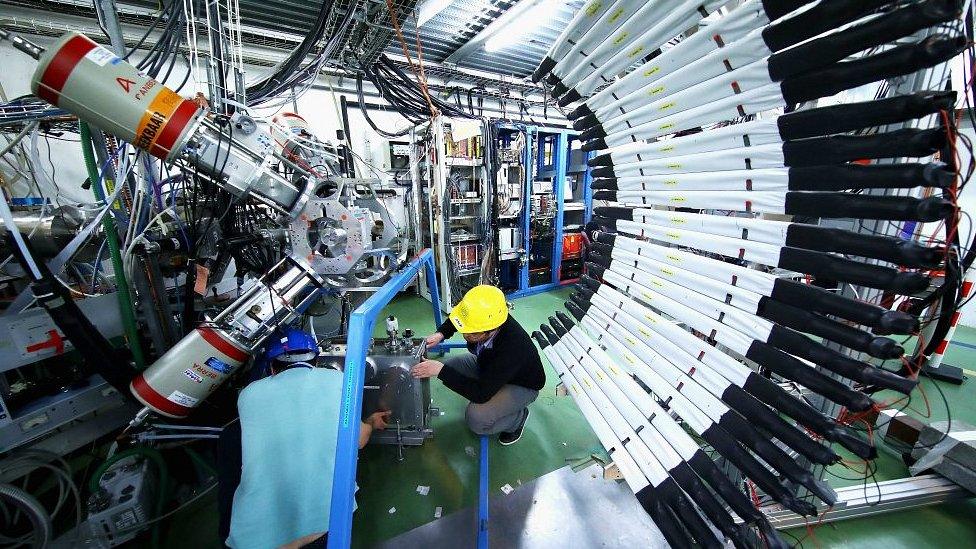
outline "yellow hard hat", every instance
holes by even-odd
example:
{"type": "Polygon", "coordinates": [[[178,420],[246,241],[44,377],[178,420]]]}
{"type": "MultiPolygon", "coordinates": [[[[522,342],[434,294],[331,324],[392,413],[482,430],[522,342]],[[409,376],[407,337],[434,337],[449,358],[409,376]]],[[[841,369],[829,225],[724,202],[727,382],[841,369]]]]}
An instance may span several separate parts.
{"type": "Polygon", "coordinates": [[[448,317],[460,333],[473,333],[493,330],[501,326],[508,319],[508,309],[505,297],[501,290],[491,285],[478,285],[468,291],[460,302],[453,309],[448,317]]]}

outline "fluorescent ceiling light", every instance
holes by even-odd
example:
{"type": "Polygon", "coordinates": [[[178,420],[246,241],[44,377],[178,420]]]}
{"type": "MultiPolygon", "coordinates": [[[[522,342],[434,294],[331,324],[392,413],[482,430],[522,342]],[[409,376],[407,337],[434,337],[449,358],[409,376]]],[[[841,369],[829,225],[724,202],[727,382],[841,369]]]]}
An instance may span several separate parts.
{"type": "Polygon", "coordinates": [[[557,0],[537,0],[524,10],[511,9],[506,15],[512,14],[512,18],[504,24],[499,26],[487,40],[484,46],[486,52],[495,52],[511,46],[517,45],[524,37],[532,31],[542,26],[542,24],[551,20],[554,12],[561,3],[557,0]]]}
{"type": "Polygon", "coordinates": [[[441,12],[452,3],[452,0],[425,0],[419,8],[416,9],[417,19],[417,27],[421,26],[441,12]]]}

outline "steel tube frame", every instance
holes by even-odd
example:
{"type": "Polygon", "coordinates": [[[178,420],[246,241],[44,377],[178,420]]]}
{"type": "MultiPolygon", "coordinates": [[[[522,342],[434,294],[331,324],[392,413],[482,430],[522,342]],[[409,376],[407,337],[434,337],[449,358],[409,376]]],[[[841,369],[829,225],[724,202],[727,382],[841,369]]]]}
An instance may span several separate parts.
{"type": "Polygon", "coordinates": [[[393,277],[350,315],[348,326],[347,350],[345,359],[338,438],[336,452],[328,536],[328,549],[345,549],[351,544],[356,472],[357,468],[359,427],[361,417],[366,355],[376,320],[384,307],[424,269],[431,298],[433,317],[438,327],[442,321],[439,294],[432,251],[426,248],[398,274],[393,277]]]}

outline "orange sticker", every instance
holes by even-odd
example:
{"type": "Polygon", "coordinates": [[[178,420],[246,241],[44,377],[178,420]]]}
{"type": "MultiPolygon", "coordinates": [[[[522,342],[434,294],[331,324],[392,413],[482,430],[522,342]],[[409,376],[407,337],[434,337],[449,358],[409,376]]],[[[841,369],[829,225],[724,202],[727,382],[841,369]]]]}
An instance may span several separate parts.
{"type": "Polygon", "coordinates": [[[197,264],[195,270],[196,277],[195,275],[194,291],[203,297],[206,293],[209,274],[209,269],[203,265],[197,264]]]}
{"type": "Polygon", "coordinates": [[[141,149],[148,150],[154,145],[166,124],[179,106],[183,102],[183,98],[168,88],[163,87],[150,103],[137,127],[136,134],[135,146],[141,149]]]}

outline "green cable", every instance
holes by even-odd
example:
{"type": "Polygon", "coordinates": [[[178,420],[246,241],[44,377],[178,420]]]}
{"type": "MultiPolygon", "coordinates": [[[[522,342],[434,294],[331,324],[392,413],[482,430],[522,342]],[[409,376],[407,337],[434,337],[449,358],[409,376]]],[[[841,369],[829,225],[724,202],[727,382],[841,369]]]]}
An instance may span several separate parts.
{"type": "Polygon", "coordinates": [[[200,468],[204,470],[215,478],[219,475],[214,466],[212,465],[197,452],[188,446],[184,446],[183,448],[194,463],[200,468]]]}
{"type": "MultiPolygon", "coordinates": [[[[162,455],[158,450],[143,446],[135,446],[119,452],[106,459],[93,473],[89,480],[89,491],[94,494],[98,492],[100,479],[110,467],[119,461],[129,457],[138,456],[149,460],[155,465],[159,473],[158,494],[153,519],[160,517],[163,513],[163,508],[168,497],[169,487],[168,468],[162,455]]],[[[156,521],[152,530],[152,548],[158,548],[160,540],[160,522],[156,521]]]]}
{"type": "MultiPolygon", "coordinates": [[[[146,366],[138,331],[134,308],[125,274],[120,250],[118,234],[115,226],[114,219],[111,215],[105,215],[102,220],[115,276],[116,292],[125,334],[129,344],[136,367],[141,370],[146,366]]],[[[92,185],[92,189],[98,201],[105,202],[106,198],[97,166],[93,149],[91,131],[87,123],[79,122],[82,150],[89,179],[92,185]]]]}

